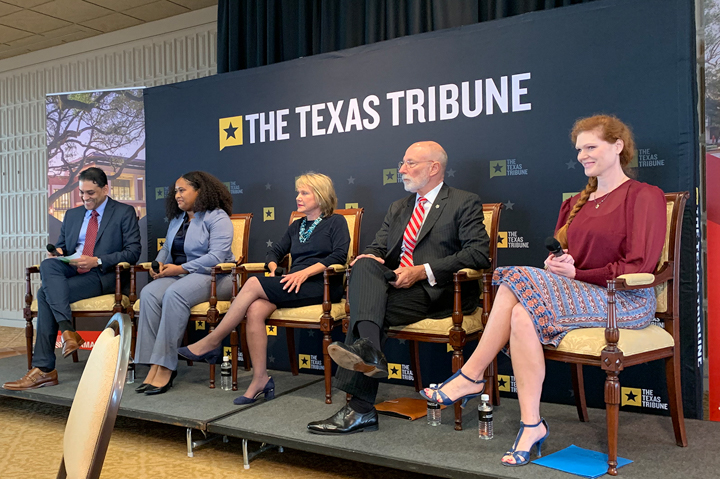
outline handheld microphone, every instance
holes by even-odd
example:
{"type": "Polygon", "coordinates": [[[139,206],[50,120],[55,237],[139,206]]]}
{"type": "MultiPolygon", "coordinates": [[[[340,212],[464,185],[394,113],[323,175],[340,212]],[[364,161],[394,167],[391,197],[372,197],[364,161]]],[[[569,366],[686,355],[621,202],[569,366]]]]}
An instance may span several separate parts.
{"type": "Polygon", "coordinates": [[[153,261],[151,265],[151,267],[153,271],[155,274],[159,274],[159,264],[157,261],[153,261]]]}
{"type": "Polygon", "coordinates": [[[397,276],[395,272],[393,270],[389,270],[384,272],[384,278],[389,282],[393,282],[397,280],[397,276]]]}
{"type": "Polygon", "coordinates": [[[276,277],[282,276],[282,275],[286,274],[286,272],[285,268],[277,266],[275,271],[274,273],[276,277]]]}
{"type": "Polygon", "coordinates": [[[561,257],[564,253],[561,245],[557,239],[553,237],[548,237],[545,241],[545,247],[556,257],[561,257]]]}
{"type": "Polygon", "coordinates": [[[46,247],[47,250],[50,254],[58,256],[62,256],[62,254],[58,251],[57,250],[55,245],[53,244],[47,244],[46,247]]]}

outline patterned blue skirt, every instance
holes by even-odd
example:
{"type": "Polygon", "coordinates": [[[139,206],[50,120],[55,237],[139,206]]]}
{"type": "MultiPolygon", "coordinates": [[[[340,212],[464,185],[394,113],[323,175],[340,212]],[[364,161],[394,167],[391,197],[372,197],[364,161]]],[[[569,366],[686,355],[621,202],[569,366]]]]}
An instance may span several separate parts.
{"type": "MultiPolygon", "coordinates": [[[[510,288],[531,317],[535,325],[535,329],[542,344],[558,345],[566,333],[577,328],[598,327],[604,328],[607,323],[607,292],[606,288],[561,276],[539,268],[511,266],[496,268],[493,277],[493,285],[504,284],[510,288]]],[[[656,297],[653,287],[633,290],[616,292],[616,315],[618,328],[639,329],[646,327],[654,317],[656,309],[656,297]]]]}

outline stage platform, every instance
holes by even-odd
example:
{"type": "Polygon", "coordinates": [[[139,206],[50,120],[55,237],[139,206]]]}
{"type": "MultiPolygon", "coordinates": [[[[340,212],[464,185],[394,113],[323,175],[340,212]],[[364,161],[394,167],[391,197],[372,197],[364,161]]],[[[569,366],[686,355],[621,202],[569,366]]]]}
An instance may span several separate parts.
{"type": "MultiPolygon", "coordinates": [[[[470,402],[463,415],[463,431],[454,431],[452,407],[443,411],[443,424],[438,427],[429,427],[423,418],[415,422],[381,415],[379,431],[339,437],[314,435],[307,432],[306,423],[331,416],[343,403],[345,394],[334,389],[333,404],[325,405],[322,376],[303,374],[294,377],[288,372],[272,371],[276,386],[276,399],[243,407],[233,405],[231,400],[242,392],[251,379],[249,373],[241,371],[238,379],[240,392],[207,388],[208,368],[205,364],[188,365],[181,361],[175,385],[168,393],[152,397],[135,394],[133,385],[128,385],[121,403],[119,415],[187,427],[189,435],[194,430],[264,443],[421,473],[454,478],[552,478],[573,476],[532,464],[519,468],[503,467],[498,460],[512,444],[518,429],[519,409],[517,401],[504,398],[494,414],[495,438],[488,442],[477,438],[477,400],[470,402]]],[[[635,461],[619,470],[621,477],[644,479],[671,477],[715,477],[720,463],[720,423],[686,420],[689,448],[675,446],[670,417],[621,412],[620,417],[619,451],[621,456],[635,461]]],[[[541,410],[552,431],[542,451],[546,455],[572,445],[606,452],[605,414],[603,410],[589,409],[590,423],[579,423],[574,407],[544,403],[541,410]]],[[[57,361],[60,385],[24,392],[0,390],[0,395],[70,406],[87,354],[82,351],[80,363],[74,364],[69,359],[57,361]]],[[[24,355],[0,359],[0,382],[18,379],[25,372],[26,362],[24,355]]],[[[413,387],[382,384],[378,401],[404,396],[416,397],[413,387]]],[[[138,378],[144,377],[145,369],[139,366],[138,378]]]]}

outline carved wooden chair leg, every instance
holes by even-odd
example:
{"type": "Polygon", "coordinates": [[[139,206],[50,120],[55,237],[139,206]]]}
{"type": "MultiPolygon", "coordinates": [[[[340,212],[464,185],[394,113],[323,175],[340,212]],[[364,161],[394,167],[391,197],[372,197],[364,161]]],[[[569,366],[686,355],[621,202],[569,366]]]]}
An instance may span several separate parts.
{"type": "Polygon", "coordinates": [[[414,380],[414,385],[416,392],[419,392],[422,388],[423,383],[422,380],[419,359],[419,346],[418,341],[410,341],[409,348],[411,364],[411,369],[413,374],[414,380]]]}
{"type": "Polygon", "coordinates": [[[247,339],[246,333],[245,331],[246,323],[242,322],[240,325],[240,347],[243,354],[244,367],[245,371],[250,371],[252,366],[247,339]]]}
{"type": "Polygon", "coordinates": [[[286,339],[290,365],[292,374],[296,377],[299,373],[298,360],[295,347],[295,328],[286,328],[286,339]]]}
{"type": "MultiPolygon", "coordinates": [[[[462,354],[462,349],[456,348],[453,354],[452,363],[453,374],[461,369],[464,363],[464,358],[462,354]]],[[[459,401],[454,404],[455,430],[459,431],[462,430],[462,413],[461,402],[459,401]]]]}
{"type": "Polygon", "coordinates": [[[33,330],[32,317],[30,320],[26,322],[25,330],[26,342],[26,347],[28,370],[32,369],[33,342],[33,330]]]}
{"type": "Polygon", "coordinates": [[[236,330],[233,330],[230,335],[231,353],[231,363],[232,367],[231,371],[232,377],[232,390],[237,391],[238,356],[238,334],[236,330]]]}
{"type": "Polygon", "coordinates": [[[619,409],[621,392],[620,385],[618,378],[619,373],[616,371],[606,371],[607,375],[605,383],[605,393],[607,428],[608,450],[608,474],[614,476],[618,475],[617,466],[618,435],[619,417],[619,409]]]}
{"type": "Polygon", "coordinates": [[[666,377],[669,399],[669,406],[677,445],[683,447],[687,447],[688,443],[686,433],[684,419],[680,378],[680,364],[678,351],[676,346],[674,357],[666,358],[665,363],[666,377]]]}
{"type": "Polygon", "coordinates": [[[332,341],[329,331],[323,331],[323,357],[324,371],[325,393],[325,404],[332,404],[332,375],[331,377],[332,369],[332,361],[328,352],[328,347],[332,341]]]}
{"type": "Polygon", "coordinates": [[[577,363],[571,363],[571,372],[572,382],[578,416],[581,422],[589,422],[588,412],[587,411],[585,393],[583,372],[582,365],[577,363]]]}
{"type": "Polygon", "coordinates": [[[78,356],[78,352],[76,351],[72,353],[72,355],[73,363],[77,363],[79,360],[78,356]]]}

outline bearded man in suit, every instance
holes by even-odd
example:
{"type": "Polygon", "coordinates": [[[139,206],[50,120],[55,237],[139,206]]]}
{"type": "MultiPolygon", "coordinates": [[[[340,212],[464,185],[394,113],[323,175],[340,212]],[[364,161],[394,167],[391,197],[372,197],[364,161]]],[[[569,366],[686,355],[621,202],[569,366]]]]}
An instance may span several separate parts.
{"type": "Polygon", "coordinates": [[[38,308],[37,323],[37,334],[32,361],[32,369],[19,380],[3,384],[3,389],[16,390],[26,390],[58,384],[58,376],[55,367],[55,344],[58,331],[62,331],[62,355],[67,357],[80,348],[84,341],[73,328],[70,304],[85,299],[115,292],[115,266],[120,262],[137,263],[141,252],[141,239],[136,212],[132,206],[118,202],[108,196],[109,188],[107,176],[101,169],[92,166],[79,174],[79,191],[84,205],[66,211],[56,246],[56,253],[48,253],[48,257],[40,264],[41,286],[37,293],[38,308]],[[64,254],[79,253],[79,257],[67,263],[52,257],[64,254]]]}
{"type": "MultiPolygon", "coordinates": [[[[350,324],[345,343],[335,342],[328,347],[329,354],[339,366],[335,379],[335,386],[352,395],[351,401],[330,418],[308,424],[308,431],[318,434],[343,434],[378,429],[378,417],[374,405],[378,387],[378,379],[388,375],[387,362],[382,350],[386,327],[410,324],[426,318],[442,318],[452,315],[453,297],[453,273],[463,268],[481,269],[489,267],[489,238],[483,223],[484,216],[481,200],[476,194],[450,187],[444,183],[448,155],[437,142],[426,141],[411,144],[399,166],[405,190],[414,194],[392,203],[373,242],[353,263],[349,286],[350,324]]],[[[470,314],[479,305],[479,285],[475,282],[463,283],[463,312],[470,314]]]]}

